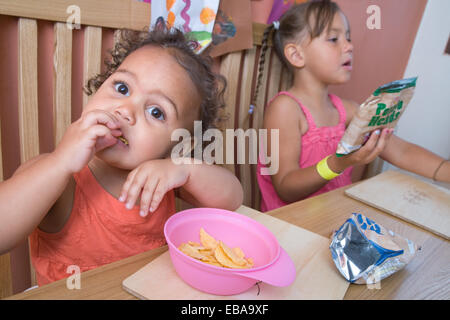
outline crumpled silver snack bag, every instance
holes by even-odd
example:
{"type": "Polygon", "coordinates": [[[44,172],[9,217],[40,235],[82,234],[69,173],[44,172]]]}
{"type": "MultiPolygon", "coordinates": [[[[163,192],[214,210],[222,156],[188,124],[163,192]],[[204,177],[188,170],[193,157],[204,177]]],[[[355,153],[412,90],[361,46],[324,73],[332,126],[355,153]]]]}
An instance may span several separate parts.
{"type": "Polygon", "coordinates": [[[337,268],[344,277],[351,283],[364,284],[374,284],[391,275],[404,267],[414,256],[419,249],[413,242],[379,225],[372,220],[359,213],[353,213],[349,219],[336,231],[332,237],[330,248],[333,260],[337,268]]]}

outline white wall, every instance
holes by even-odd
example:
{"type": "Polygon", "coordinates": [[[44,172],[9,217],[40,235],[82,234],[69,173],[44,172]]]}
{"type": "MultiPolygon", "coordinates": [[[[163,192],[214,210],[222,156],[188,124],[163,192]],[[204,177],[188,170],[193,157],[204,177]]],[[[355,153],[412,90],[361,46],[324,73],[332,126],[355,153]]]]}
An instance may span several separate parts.
{"type": "MultiPolygon", "coordinates": [[[[446,159],[450,159],[450,55],[443,53],[450,35],[450,20],[448,15],[450,11],[450,0],[428,0],[424,13],[403,78],[418,76],[417,85],[414,96],[401,118],[396,129],[396,135],[408,141],[422,146],[446,159]]],[[[400,170],[385,162],[382,170],[400,170]]]]}

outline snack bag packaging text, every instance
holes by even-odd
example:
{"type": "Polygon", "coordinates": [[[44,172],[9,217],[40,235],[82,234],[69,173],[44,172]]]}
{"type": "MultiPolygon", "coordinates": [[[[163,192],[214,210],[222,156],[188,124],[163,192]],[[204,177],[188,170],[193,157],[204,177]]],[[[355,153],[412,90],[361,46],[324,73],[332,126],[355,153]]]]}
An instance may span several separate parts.
{"type": "Polygon", "coordinates": [[[378,88],[360,107],[357,113],[351,121],[337,147],[336,154],[338,156],[346,155],[359,149],[364,143],[372,131],[382,128],[394,128],[399,120],[414,93],[417,77],[394,81],[378,88]]]}
{"type": "Polygon", "coordinates": [[[349,219],[333,234],[330,246],[332,258],[337,268],[346,280],[352,283],[361,284],[374,284],[402,269],[415,255],[419,248],[411,241],[379,225],[374,221],[359,213],[353,213],[349,219]]]}

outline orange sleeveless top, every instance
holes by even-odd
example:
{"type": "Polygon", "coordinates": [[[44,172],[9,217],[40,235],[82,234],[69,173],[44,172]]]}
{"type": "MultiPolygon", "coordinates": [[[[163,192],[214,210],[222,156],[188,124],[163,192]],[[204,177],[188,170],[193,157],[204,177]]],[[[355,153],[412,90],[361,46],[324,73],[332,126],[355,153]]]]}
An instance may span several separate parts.
{"type": "Polygon", "coordinates": [[[83,170],[74,175],[76,185],[72,210],[69,218],[62,230],[56,233],[45,233],[37,227],[30,236],[30,251],[32,262],[36,272],[37,285],[43,285],[72,275],[74,266],[79,267],[81,272],[92,269],[166,244],[163,231],[164,224],[169,217],[175,213],[175,197],[173,189],[166,194],[157,210],[144,218],[139,215],[139,205],[130,210],[125,209],[125,204],[119,201],[100,186],[87,165],[83,170]]]}

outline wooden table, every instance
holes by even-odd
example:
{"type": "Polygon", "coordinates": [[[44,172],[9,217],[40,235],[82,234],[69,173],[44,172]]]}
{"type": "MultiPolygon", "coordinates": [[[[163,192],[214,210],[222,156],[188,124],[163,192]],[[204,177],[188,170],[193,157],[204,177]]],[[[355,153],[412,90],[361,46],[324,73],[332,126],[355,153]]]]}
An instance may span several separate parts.
{"type": "MultiPolygon", "coordinates": [[[[404,269],[381,281],[378,287],[369,288],[365,285],[351,284],[344,299],[450,299],[450,243],[445,239],[381,211],[366,205],[345,195],[344,191],[348,186],[313,198],[297,202],[270,212],[268,214],[326,237],[330,236],[332,232],[342,225],[352,212],[360,212],[387,228],[408,238],[423,248],[404,269]]],[[[7,299],[137,299],[122,288],[122,281],[167,250],[167,246],[159,248],[118,261],[81,274],[81,288],[69,290],[65,279],[25,292],[8,297],[7,299]]]]}

